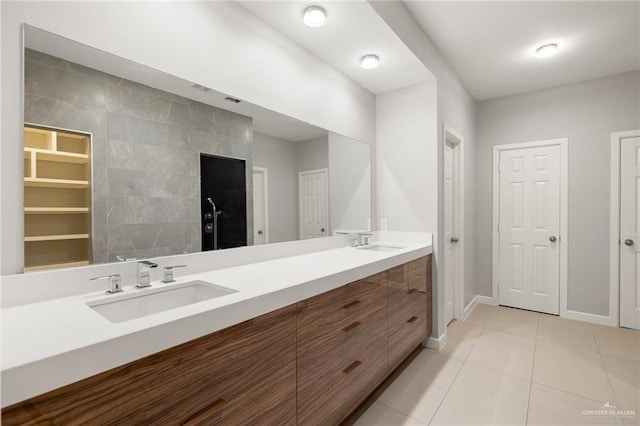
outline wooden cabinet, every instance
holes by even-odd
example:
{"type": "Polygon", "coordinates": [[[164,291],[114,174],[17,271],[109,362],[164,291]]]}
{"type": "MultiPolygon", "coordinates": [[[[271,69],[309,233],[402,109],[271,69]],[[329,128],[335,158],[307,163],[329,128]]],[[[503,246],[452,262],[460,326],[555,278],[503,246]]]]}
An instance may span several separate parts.
{"type": "Polygon", "coordinates": [[[431,257],[427,256],[308,299],[296,304],[164,351],[8,407],[1,412],[4,425],[47,424],[105,424],[233,425],[256,424],[278,425],[339,424],[431,333],[431,257]]]}
{"type": "Polygon", "coordinates": [[[426,256],[386,271],[386,276],[388,292],[388,332],[389,368],[393,371],[431,332],[431,256],[426,256]]]}
{"type": "Polygon", "coordinates": [[[179,424],[191,425],[232,424],[295,424],[296,366],[296,308],[291,306],[161,352],[6,408],[2,412],[2,424],[7,425],[46,424],[179,424]]]}
{"type": "Polygon", "coordinates": [[[24,173],[25,271],[87,265],[91,260],[91,157],[91,135],[38,127],[24,126],[24,173]]]}
{"type": "Polygon", "coordinates": [[[350,413],[384,378],[387,372],[387,343],[386,286],[382,274],[378,274],[298,303],[298,357],[297,362],[298,390],[297,399],[299,424],[336,424],[350,413]]]}

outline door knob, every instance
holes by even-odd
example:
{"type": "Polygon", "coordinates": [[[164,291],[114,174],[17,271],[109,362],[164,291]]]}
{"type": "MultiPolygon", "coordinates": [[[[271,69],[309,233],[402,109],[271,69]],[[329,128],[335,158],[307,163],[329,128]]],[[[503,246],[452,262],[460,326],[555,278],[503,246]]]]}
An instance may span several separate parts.
{"type": "Polygon", "coordinates": [[[451,237],[451,243],[458,243],[459,239],[456,237],[451,237]]]}
{"type": "Polygon", "coordinates": [[[634,245],[634,241],[631,239],[625,239],[624,242],[625,245],[628,246],[632,246],[634,245]]]}
{"type": "Polygon", "coordinates": [[[320,231],[321,232],[325,232],[325,228],[321,228],[320,231]]]}
{"type": "Polygon", "coordinates": [[[549,241],[553,243],[557,241],[557,238],[554,236],[550,236],[549,239],[549,241]]]}
{"type": "Polygon", "coordinates": [[[258,230],[257,234],[258,232],[258,235],[262,235],[263,233],[263,231],[262,230],[258,230]]]}

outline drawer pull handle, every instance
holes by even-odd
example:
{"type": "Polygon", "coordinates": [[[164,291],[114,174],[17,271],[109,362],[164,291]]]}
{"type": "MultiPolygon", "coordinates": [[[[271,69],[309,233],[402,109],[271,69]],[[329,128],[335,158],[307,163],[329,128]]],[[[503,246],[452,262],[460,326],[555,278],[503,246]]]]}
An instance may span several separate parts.
{"type": "Polygon", "coordinates": [[[351,324],[347,326],[342,329],[345,332],[349,332],[361,325],[361,322],[356,321],[351,324]]]}
{"type": "Polygon", "coordinates": [[[343,373],[348,374],[354,370],[363,363],[359,362],[361,361],[355,361],[343,370],[343,373]]]}
{"type": "Polygon", "coordinates": [[[410,323],[411,323],[415,322],[418,318],[419,317],[414,316],[412,317],[408,320],[405,322],[410,323]]]}
{"type": "Polygon", "coordinates": [[[212,413],[221,408],[227,403],[224,399],[220,398],[208,406],[194,414],[182,422],[180,426],[186,426],[200,424],[208,418],[212,413]]]}
{"type": "Polygon", "coordinates": [[[407,293],[410,294],[411,294],[417,291],[418,290],[414,288],[410,288],[412,289],[409,289],[407,293]]]}
{"type": "Polygon", "coordinates": [[[343,306],[342,308],[347,309],[348,309],[362,302],[359,300],[355,300],[343,306]]]}

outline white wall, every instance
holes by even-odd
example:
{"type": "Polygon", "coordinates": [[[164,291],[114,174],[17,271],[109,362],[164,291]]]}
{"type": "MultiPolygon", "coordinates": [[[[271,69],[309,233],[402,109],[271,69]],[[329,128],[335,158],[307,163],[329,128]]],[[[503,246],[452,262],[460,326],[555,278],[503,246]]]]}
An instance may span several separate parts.
{"type": "Polygon", "coordinates": [[[569,164],[568,293],[568,309],[603,316],[609,316],[609,268],[616,266],[609,263],[610,133],[640,128],[640,72],[632,72],[595,80],[481,102],[477,108],[478,232],[477,239],[478,293],[491,297],[492,149],[493,145],[566,137],[569,139],[569,164]]]}
{"type": "Polygon", "coordinates": [[[296,142],[296,156],[297,170],[298,172],[321,169],[325,169],[329,167],[328,136],[322,136],[322,137],[296,142]]]}
{"type": "MultiPolygon", "coordinates": [[[[425,65],[437,79],[437,96],[438,174],[438,195],[437,202],[439,206],[443,205],[443,187],[442,164],[443,160],[442,137],[443,123],[446,123],[463,136],[464,164],[464,232],[460,241],[464,251],[464,294],[465,304],[469,303],[476,295],[475,271],[476,253],[476,228],[475,151],[475,101],[469,94],[457,75],[440,54],[432,41],[428,38],[402,2],[394,1],[369,1],[372,7],[425,65]]],[[[431,230],[434,235],[434,257],[435,261],[434,276],[434,324],[433,337],[441,336],[446,330],[444,314],[437,306],[444,306],[443,276],[437,272],[440,268],[440,253],[443,246],[443,236],[436,231],[443,228],[442,208],[439,208],[438,228],[431,230]]]]}
{"type": "Polygon", "coordinates": [[[266,135],[254,132],[253,151],[253,160],[254,166],[268,168],[268,193],[269,243],[289,241],[298,239],[298,203],[297,199],[298,183],[296,156],[296,143],[283,140],[266,135]]]}
{"type": "Polygon", "coordinates": [[[21,24],[26,23],[125,58],[203,85],[332,131],[369,142],[375,140],[375,99],[372,94],[261,21],[234,2],[0,2],[2,57],[0,84],[2,102],[0,143],[2,203],[1,207],[2,275],[21,271],[23,226],[22,221],[22,163],[21,130],[22,124],[21,73],[22,61],[21,24]]]}
{"type": "Polygon", "coordinates": [[[388,229],[394,231],[410,231],[431,232],[437,229],[438,215],[436,200],[438,196],[437,177],[438,165],[437,161],[436,84],[432,82],[412,86],[378,95],[376,105],[377,112],[376,141],[378,160],[378,198],[380,219],[387,221],[388,229]]]}
{"type": "Polygon", "coordinates": [[[363,230],[370,229],[371,211],[371,151],[369,145],[351,138],[330,132],[328,138],[329,173],[330,215],[331,229],[354,229],[363,230]]]}

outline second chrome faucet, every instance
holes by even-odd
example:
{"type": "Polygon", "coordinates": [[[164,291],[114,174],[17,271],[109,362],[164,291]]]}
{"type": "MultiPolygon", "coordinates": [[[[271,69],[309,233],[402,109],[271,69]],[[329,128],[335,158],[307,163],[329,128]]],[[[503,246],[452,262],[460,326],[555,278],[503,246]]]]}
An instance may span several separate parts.
{"type": "Polygon", "coordinates": [[[146,260],[144,261],[138,261],[137,266],[138,264],[137,275],[137,280],[136,287],[141,288],[150,287],[150,269],[158,267],[158,264],[146,260]]]}

